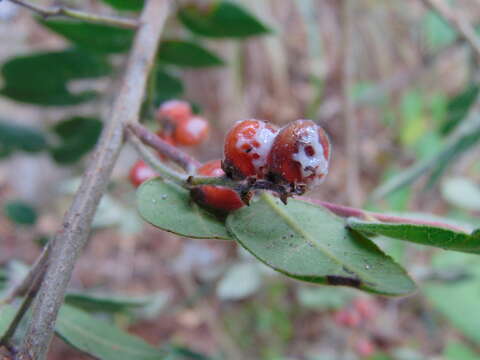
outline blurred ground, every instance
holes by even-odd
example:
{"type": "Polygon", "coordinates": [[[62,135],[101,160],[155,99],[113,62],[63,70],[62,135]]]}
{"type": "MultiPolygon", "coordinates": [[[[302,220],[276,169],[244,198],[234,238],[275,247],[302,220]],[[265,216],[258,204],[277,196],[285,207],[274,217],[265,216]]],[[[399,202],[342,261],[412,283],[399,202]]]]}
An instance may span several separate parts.
{"type": "MultiPolygon", "coordinates": [[[[269,272],[230,242],[183,239],[157,230],[134,219],[134,190],[127,181],[126,174],[135,157],[131,149],[125,149],[115,169],[110,195],[114,202],[105,206],[104,214],[121,207],[125,212],[96,226],[87,248],[77,265],[71,285],[76,290],[91,290],[134,296],[158,293],[165,295],[165,304],[151,318],[134,321],[119,317],[113,319],[153,344],[174,342],[214,356],[220,349],[230,359],[353,359],[375,352],[386,352],[398,359],[440,359],[447,341],[463,339],[463,335],[438,316],[422,293],[399,299],[380,298],[342,289],[309,286],[269,272]],[[355,309],[351,302],[358,298],[368,299],[376,314],[352,324],[339,319],[338,309],[355,309]],[[119,226],[124,215],[133,217],[130,226],[119,226]]],[[[220,52],[230,65],[220,69],[182,71],[187,98],[199,104],[214,127],[210,142],[193,152],[201,160],[220,158],[222,145],[218,140],[235,121],[247,117],[266,119],[280,125],[294,119],[308,117],[320,121],[332,138],[334,153],[328,180],[313,195],[318,198],[343,204],[351,203],[345,184],[350,160],[346,155],[345,124],[342,117],[341,66],[341,22],[337,0],[261,1],[242,2],[275,28],[275,35],[236,43],[227,41],[211,42],[208,46],[220,52]]],[[[471,75],[466,47],[453,47],[432,62],[424,60],[443,39],[437,28],[424,30],[430,25],[419,1],[360,0],[356,2],[353,40],[355,91],[360,94],[363,89],[376,89],[373,98],[360,103],[355,112],[358,124],[359,197],[364,205],[389,211],[420,211],[449,216],[452,209],[437,189],[424,193],[422,181],[380,203],[367,203],[367,196],[388,174],[412,163],[431,148],[421,139],[436,131],[437,124],[432,109],[436,96],[447,97],[463,90],[471,75]],[[422,99],[424,111],[411,122],[405,109],[415,96],[422,99]]],[[[40,252],[38,237],[54,235],[71,197],[59,188],[81,174],[82,165],[60,168],[45,156],[17,155],[0,163],[0,207],[11,198],[26,199],[39,210],[40,218],[34,228],[16,227],[0,214],[0,266],[15,260],[30,265],[40,252]]],[[[58,49],[64,46],[62,40],[40,27],[25,9],[0,19],[0,64],[10,57],[34,50],[58,49]]],[[[65,116],[65,110],[41,109],[0,98],[0,117],[43,128],[65,116]]],[[[403,262],[413,276],[422,281],[435,251],[414,247],[402,248],[403,262]]],[[[456,163],[452,173],[467,174],[479,183],[480,174],[470,169],[478,159],[478,151],[456,163]]],[[[455,6],[474,23],[480,23],[479,0],[458,0],[455,6]]],[[[56,339],[50,359],[88,359],[56,339]]],[[[113,87],[101,84],[107,101],[79,107],[78,112],[103,111],[113,87]]],[[[110,11],[95,1],[69,1],[72,5],[94,11],[110,11]]],[[[176,34],[173,27],[166,32],[176,34]]],[[[469,217],[480,215],[470,211],[469,217]]]]}

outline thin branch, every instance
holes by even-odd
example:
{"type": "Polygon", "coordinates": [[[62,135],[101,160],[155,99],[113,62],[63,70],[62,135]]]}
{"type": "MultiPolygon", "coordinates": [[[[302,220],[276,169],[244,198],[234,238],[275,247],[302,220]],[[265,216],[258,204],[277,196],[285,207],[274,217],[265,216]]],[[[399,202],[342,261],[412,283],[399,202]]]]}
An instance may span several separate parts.
{"type": "Polygon", "coordinates": [[[42,252],[35,262],[31,267],[28,273],[25,277],[20,284],[12,288],[4,298],[0,300],[0,305],[5,304],[12,302],[15,297],[21,296],[25,295],[35,282],[42,278],[47,268],[49,255],[51,250],[52,242],[48,242],[44,248],[42,252]]]}
{"type": "Polygon", "coordinates": [[[0,340],[0,345],[5,345],[8,349],[11,346],[10,341],[24,316],[30,307],[30,306],[33,301],[43,279],[45,273],[41,272],[36,274],[30,285],[20,306],[16,313],[14,318],[10,324],[9,324],[8,328],[0,340]]]}
{"type": "Polygon", "coordinates": [[[99,202],[107,187],[114,166],[119,154],[123,140],[124,123],[137,121],[143,98],[148,74],[154,62],[160,37],[169,9],[170,2],[166,0],[148,0],[141,15],[141,24],[136,34],[121,87],[112,107],[111,116],[98,145],[82,178],[81,184],[64,218],[63,225],[55,237],[46,274],[34,303],[32,316],[25,336],[21,345],[18,358],[24,360],[45,360],[53,334],[56,319],[77,259],[85,245],[91,228],[91,224],[99,202]]]}
{"type": "Polygon", "coordinates": [[[441,15],[459,34],[465,41],[467,41],[480,58],[480,38],[476,35],[476,31],[470,22],[463,16],[459,13],[450,8],[443,0],[421,0],[426,6],[441,15]]]}
{"type": "Polygon", "coordinates": [[[399,223],[417,225],[423,225],[448,229],[454,231],[467,233],[466,229],[440,221],[434,221],[419,219],[409,218],[372,212],[364,210],[318,200],[305,197],[300,197],[301,200],[311,203],[323,206],[335,214],[342,217],[355,217],[366,220],[393,223],[399,223]]]}
{"type": "Polygon", "coordinates": [[[44,7],[34,4],[24,0],[9,0],[10,2],[26,8],[40,15],[45,18],[51,17],[62,16],[68,17],[89,22],[109,25],[131,29],[136,29],[140,23],[135,19],[130,19],[112,16],[98,15],[62,6],[44,7]]]}
{"type": "Polygon", "coordinates": [[[180,166],[188,173],[193,173],[195,169],[201,165],[200,162],[186,153],[171,145],[163,140],[158,136],[141,125],[139,124],[133,123],[127,125],[128,129],[145,144],[150,146],[157,151],[180,166]]]}
{"type": "Polygon", "coordinates": [[[142,143],[131,131],[130,127],[127,127],[128,133],[128,139],[130,143],[145,162],[163,178],[170,180],[180,185],[184,185],[188,177],[184,174],[181,174],[173,170],[169,167],[164,164],[150,151],[145,147],[142,143]]]}

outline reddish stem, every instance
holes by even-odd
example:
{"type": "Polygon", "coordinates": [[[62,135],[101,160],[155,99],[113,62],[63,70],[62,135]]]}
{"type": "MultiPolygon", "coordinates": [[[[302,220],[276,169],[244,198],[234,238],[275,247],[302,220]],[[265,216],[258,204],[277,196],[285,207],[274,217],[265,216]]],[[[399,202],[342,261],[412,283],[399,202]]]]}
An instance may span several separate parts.
{"type": "Polygon", "coordinates": [[[199,161],[176,147],[166,142],[157,135],[140,124],[130,123],[126,127],[145,144],[153,148],[161,154],[179,165],[188,173],[193,173],[201,164],[199,161]]]}
{"type": "Polygon", "coordinates": [[[298,197],[302,200],[314,204],[323,206],[335,214],[344,217],[357,217],[365,220],[374,219],[381,222],[410,224],[415,225],[423,225],[443,228],[459,232],[467,233],[467,231],[463,228],[439,221],[425,220],[401,217],[401,216],[388,215],[366,211],[361,209],[353,208],[341,205],[335,204],[306,197],[298,197]]]}

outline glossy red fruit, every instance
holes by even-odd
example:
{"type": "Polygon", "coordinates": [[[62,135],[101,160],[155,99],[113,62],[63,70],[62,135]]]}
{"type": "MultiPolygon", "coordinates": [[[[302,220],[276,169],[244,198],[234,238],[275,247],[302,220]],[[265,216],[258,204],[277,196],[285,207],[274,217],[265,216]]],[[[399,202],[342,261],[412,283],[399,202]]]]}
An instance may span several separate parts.
{"type": "Polygon", "coordinates": [[[310,120],[296,120],[283,127],[276,136],[269,154],[267,165],[270,179],[275,182],[291,184],[304,184],[309,186],[313,186],[323,181],[328,172],[331,149],[329,138],[322,128],[310,120]]]}
{"type": "Polygon", "coordinates": [[[192,110],[190,105],[188,102],[180,100],[170,100],[163,103],[159,108],[157,112],[156,117],[158,121],[162,122],[165,120],[173,121],[171,122],[176,123],[186,120],[192,116],[192,110]]]}
{"type": "Polygon", "coordinates": [[[193,116],[185,120],[178,122],[173,133],[173,137],[174,141],[180,145],[186,146],[190,146],[197,145],[201,143],[208,137],[209,129],[209,124],[207,120],[201,117],[197,116],[193,116]]]}
{"type": "Polygon", "coordinates": [[[138,160],[132,167],[130,171],[129,176],[130,181],[134,187],[137,187],[147,180],[156,176],[158,176],[157,175],[154,170],[149,167],[143,160],[138,160]]]}
{"type": "MultiPolygon", "coordinates": [[[[236,210],[244,206],[244,204],[237,193],[233,190],[227,187],[208,185],[204,185],[193,188],[191,191],[191,195],[195,202],[204,207],[213,211],[223,213],[231,212],[231,211],[236,210]]],[[[225,174],[221,167],[221,160],[213,160],[202,165],[197,171],[197,175],[217,177],[222,176],[225,174]]]]}
{"type": "Polygon", "coordinates": [[[237,122],[234,126],[228,133],[225,139],[223,169],[230,178],[237,179],[243,179],[250,176],[255,176],[260,179],[265,177],[268,156],[277,131],[275,127],[261,120],[251,119],[237,122]]]}

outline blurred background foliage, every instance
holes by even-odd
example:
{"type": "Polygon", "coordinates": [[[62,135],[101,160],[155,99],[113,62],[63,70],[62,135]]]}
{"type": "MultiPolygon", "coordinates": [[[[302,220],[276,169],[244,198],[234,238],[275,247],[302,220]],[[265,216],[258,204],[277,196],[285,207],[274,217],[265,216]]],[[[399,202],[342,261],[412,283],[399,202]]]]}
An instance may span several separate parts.
{"type": "MultiPolygon", "coordinates": [[[[480,222],[480,113],[479,60],[451,26],[416,0],[352,0],[352,87],[347,90],[353,101],[358,129],[357,158],[347,154],[343,105],[344,20],[342,13],[343,0],[179,1],[177,14],[169,18],[143,109],[144,124],[152,126],[154,109],[165,100],[181,97],[189,101],[212,122],[211,140],[192,153],[201,160],[220,158],[223,133],[237,120],[254,116],[280,125],[300,117],[317,120],[331,136],[334,149],[330,177],[312,196],[345,205],[354,201],[346,183],[351,162],[359,162],[358,198],[364,208],[385,212],[434,213],[477,228],[480,222]]],[[[391,299],[361,294],[350,289],[309,286],[276,275],[230,242],[183,239],[151,228],[138,219],[134,206],[134,190],[127,181],[127,172],[137,155],[126,147],[116,167],[109,191],[97,213],[89,245],[79,262],[57,326],[58,338],[50,354],[52,359],[85,359],[85,352],[104,359],[133,358],[131,354],[107,345],[120,343],[143,359],[159,356],[169,359],[391,359],[477,359],[480,355],[480,316],[476,308],[480,300],[480,261],[477,256],[433,250],[411,244],[376,239],[418,280],[421,291],[407,298],[391,299]],[[341,311],[354,312],[357,299],[367,298],[376,315],[353,325],[341,321],[341,311]],[[105,339],[85,346],[84,331],[105,339]],[[78,349],[69,348],[58,339],[78,349]]],[[[45,243],[61,225],[60,220],[78,184],[88,154],[96,144],[113,95],[118,88],[133,34],[131,30],[61,19],[40,19],[4,0],[0,4],[0,206],[0,290],[18,283],[45,243]]],[[[92,12],[135,16],[142,5],[142,0],[69,0],[62,3],[92,12]]],[[[480,6],[477,0],[451,0],[452,7],[480,30],[480,6]]],[[[0,312],[0,331],[13,315],[13,307],[0,312]]]]}

